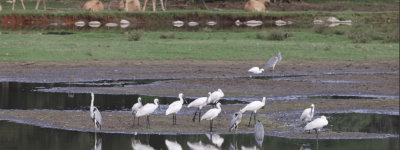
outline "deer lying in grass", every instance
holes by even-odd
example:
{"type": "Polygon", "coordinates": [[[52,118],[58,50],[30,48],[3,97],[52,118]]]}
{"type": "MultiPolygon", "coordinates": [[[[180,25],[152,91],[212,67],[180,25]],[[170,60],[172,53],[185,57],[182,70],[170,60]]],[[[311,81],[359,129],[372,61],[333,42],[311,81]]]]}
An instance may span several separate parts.
{"type": "Polygon", "coordinates": [[[94,12],[99,11],[103,11],[104,9],[102,2],[101,2],[97,0],[90,0],[84,4],[83,10],[88,11],[94,12]]]}
{"type": "Polygon", "coordinates": [[[244,11],[259,12],[265,12],[266,10],[266,8],[264,4],[266,2],[270,3],[270,0],[249,0],[246,4],[244,9],[246,10],[244,11]]]}

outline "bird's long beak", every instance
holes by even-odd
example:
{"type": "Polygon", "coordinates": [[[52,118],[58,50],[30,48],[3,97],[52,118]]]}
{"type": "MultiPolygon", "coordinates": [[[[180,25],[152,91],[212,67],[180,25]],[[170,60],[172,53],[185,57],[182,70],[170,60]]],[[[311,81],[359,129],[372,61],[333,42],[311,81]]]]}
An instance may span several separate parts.
{"type": "Polygon", "coordinates": [[[224,112],[226,114],[225,110],[221,107],[221,108],[224,112]]]}
{"type": "Polygon", "coordinates": [[[184,94],[183,98],[186,103],[188,103],[186,99],[186,96],[184,94]]]}

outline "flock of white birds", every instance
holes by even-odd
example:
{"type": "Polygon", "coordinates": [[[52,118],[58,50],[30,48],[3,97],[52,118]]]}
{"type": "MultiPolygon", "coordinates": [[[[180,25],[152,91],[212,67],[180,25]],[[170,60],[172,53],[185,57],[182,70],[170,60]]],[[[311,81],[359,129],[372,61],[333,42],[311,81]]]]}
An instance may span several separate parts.
{"type": "MultiPolygon", "coordinates": [[[[196,99],[186,106],[188,108],[195,107],[199,109],[197,109],[192,120],[195,122],[195,118],[198,112],[199,116],[199,122],[202,120],[210,120],[210,132],[212,132],[212,124],[214,119],[218,116],[222,109],[221,105],[218,101],[225,96],[222,90],[218,89],[217,91],[211,92],[208,93],[209,97],[201,97],[196,99]],[[201,109],[208,104],[215,104],[216,108],[209,109],[202,117],[201,114],[201,109]]],[[[229,126],[229,130],[230,132],[234,130],[237,132],[238,126],[241,121],[243,113],[247,111],[252,112],[250,118],[248,126],[250,127],[250,123],[253,115],[254,117],[254,122],[255,126],[254,130],[256,139],[262,137],[259,132],[263,133],[264,129],[259,120],[256,125],[256,112],[260,109],[265,106],[266,97],[262,97],[264,98],[260,101],[254,101],[248,104],[243,108],[237,112],[232,114],[229,126]]],[[[310,132],[310,130],[315,130],[318,139],[318,133],[324,126],[328,125],[328,121],[324,115],[312,121],[314,114],[314,104],[312,104],[311,107],[304,110],[300,118],[303,123],[309,122],[305,125],[304,130],[310,132]]],[[[143,107],[140,96],[138,102],[133,105],[132,110],[132,115],[134,115],[134,121],[138,116],[138,126],[139,124],[139,117],[147,116],[146,125],[147,128],[150,128],[149,116],[157,109],[159,105],[159,100],[154,98],[154,103],[147,103],[143,107]]],[[[179,100],[171,103],[165,113],[166,115],[173,114],[173,124],[176,125],[176,114],[181,110],[183,105],[186,100],[184,94],[180,93],[179,96],[179,100]]],[[[257,67],[256,66],[247,71],[255,74],[259,74],[266,70],[272,67],[273,71],[276,64],[280,62],[282,58],[280,51],[277,56],[273,56],[267,63],[263,70],[257,67]]],[[[101,129],[102,123],[101,119],[101,115],[98,109],[93,105],[94,99],[94,95],[95,94],[91,93],[92,99],[90,109],[90,115],[92,119],[95,124],[95,131],[101,129]]]]}

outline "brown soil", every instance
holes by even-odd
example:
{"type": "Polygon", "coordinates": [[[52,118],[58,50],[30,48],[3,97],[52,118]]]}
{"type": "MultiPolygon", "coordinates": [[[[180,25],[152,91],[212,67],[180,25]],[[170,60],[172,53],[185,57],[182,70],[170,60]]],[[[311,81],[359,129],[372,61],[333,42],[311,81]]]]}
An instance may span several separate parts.
{"type": "Polygon", "coordinates": [[[294,75],[313,75],[287,78],[293,81],[268,80],[241,78],[236,77],[248,77],[250,74],[246,71],[253,66],[263,66],[264,62],[218,61],[143,61],[126,60],[128,61],[99,61],[61,62],[39,62],[28,65],[23,65],[26,63],[0,63],[0,76],[5,81],[42,82],[48,83],[57,82],[68,82],[69,77],[73,76],[74,81],[88,81],[110,79],[116,80],[121,79],[182,79],[157,82],[157,84],[135,86],[128,88],[114,87],[88,88],[58,89],[62,92],[69,92],[67,90],[83,92],[91,92],[116,94],[135,93],[162,96],[174,96],[178,93],[183,93],[187,96],[195,97],[202,96],[209,91],[213,91],[219,88],[223,90],[226,98],[243,97],[255,98],[300,95],[328,95],[335,94],[358,95],[382,95],[399,96],[399,61],[375,61],[353,62],[332,62],[320,61],[316,62],[294,61],[283,61],[277,65],[275,72],[267,71],[263,75],[273,76],[294,75]],[[356,83],[330,83],[322,82],[325,80],[342,81],[351,81],[356,83]],[[330,73],[334,75],[324,75],[324,73],[330,73]],[[310,80],[315,80],[318,82],[307,82],[310,80]],[[357,74],[343,74],[351,72],[357,74]]]}

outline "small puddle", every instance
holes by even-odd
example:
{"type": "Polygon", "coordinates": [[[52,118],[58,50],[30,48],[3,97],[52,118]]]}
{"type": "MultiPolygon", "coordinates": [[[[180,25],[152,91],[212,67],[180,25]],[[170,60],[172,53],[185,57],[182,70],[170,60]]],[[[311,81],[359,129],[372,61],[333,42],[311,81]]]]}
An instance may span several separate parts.
{"type": "MultiPolygon", "coordinates": [[[[101,147],[105,149],[125,149],[152,148],[157,150],[176,149],[182,148],[186,150],[199,148],[200,149],[214,150],[221,149],[255,149],[257,143],[253,134],[214,134],[211,136],[208,134],[185,134],[171,135],[149,134],[142,134],[134,135],[134,129],[132,129],[132,134],[104,133],[97,133],[98,140],[97,147],[101,147]]],[[[3,141],[1,146],[7,149],[20,150],[32,149],[33,145],[35,149],[92,149],[95,145],[94,132],[89,132],[69,131],[65,130],[45,128],[30,125],[4,121],[0,121],[0,136],[0,141],[3,141]]],[[[399,149],[399,138],[375,139],[319,139],[318,141],[314,139],[292,139],[268,136],[264,136],[261,149],[300,149],[349,150],[379,149],[392,150],[399,149]]]]}
{"type": "MultiPolygon", "coordinates": [[[[329,129],[333,131],[340,132],[359,132],[374,133],[395,134],[399,135],[399,115],[390,115],[374,114],[356,113],[334,114],[326,114],[322,113],[317,115],[323,116],[322,115],[326,116],[329,122],[328,126],[324,127],[324,129],[329,129]]],[[[320,116],[315,116],[314,119],[319,117],[320,116]]]]}

